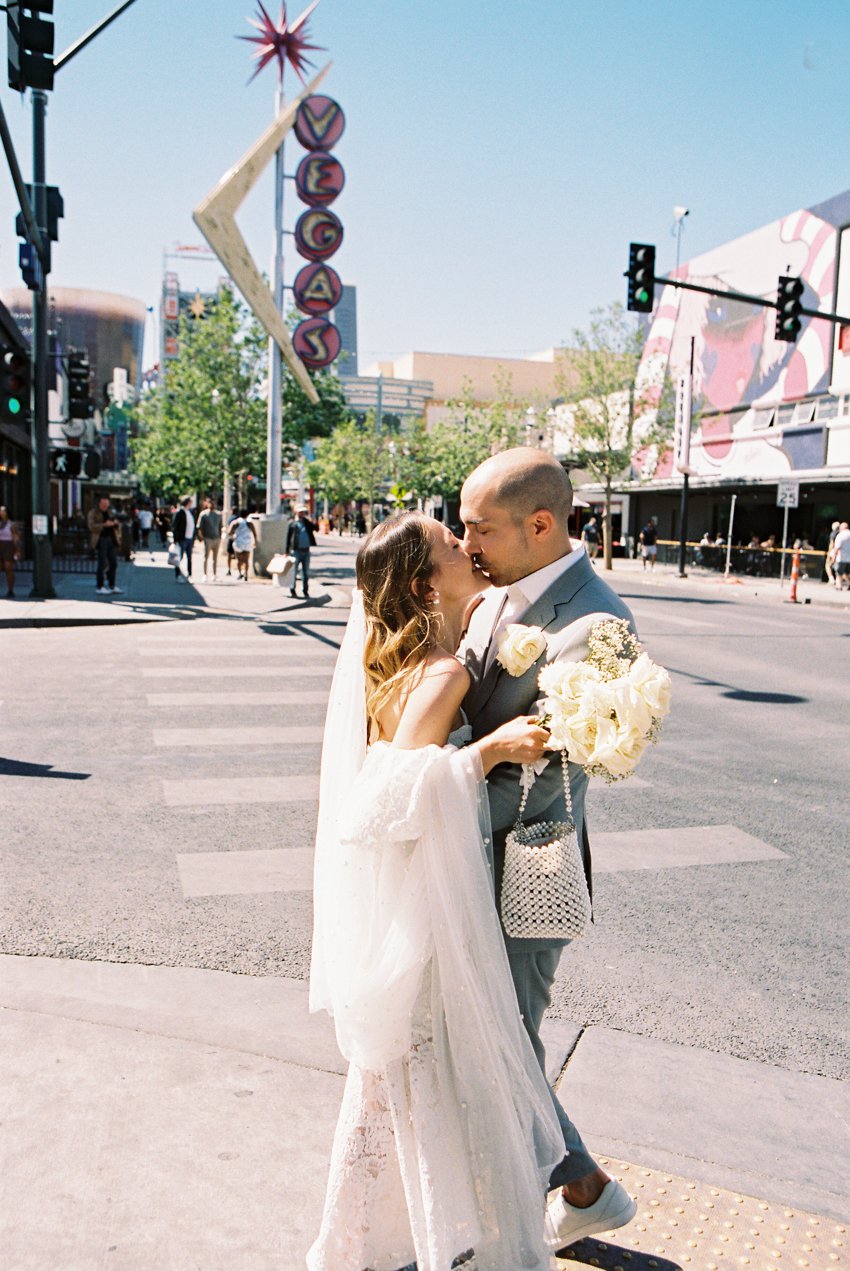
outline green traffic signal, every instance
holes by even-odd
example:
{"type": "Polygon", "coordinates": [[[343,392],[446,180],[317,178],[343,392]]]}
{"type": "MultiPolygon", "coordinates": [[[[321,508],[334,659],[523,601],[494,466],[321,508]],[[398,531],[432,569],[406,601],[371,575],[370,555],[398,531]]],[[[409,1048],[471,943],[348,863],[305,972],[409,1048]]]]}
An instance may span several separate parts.
{"type": "Polygon", "coordinates": [[[24,414],[28,404],[30,385],[30,367],[29,358],[13,349],[7,347],[0,351],[0,421],[15,422],[24,414]]]}
{"type": "Polygon", "coordinates": [[[655,263],[655,246],[647,244],[631,243],[629,255],[627,306],[628,310],[643,313],[651,313],[654,305],[655,263]]]}

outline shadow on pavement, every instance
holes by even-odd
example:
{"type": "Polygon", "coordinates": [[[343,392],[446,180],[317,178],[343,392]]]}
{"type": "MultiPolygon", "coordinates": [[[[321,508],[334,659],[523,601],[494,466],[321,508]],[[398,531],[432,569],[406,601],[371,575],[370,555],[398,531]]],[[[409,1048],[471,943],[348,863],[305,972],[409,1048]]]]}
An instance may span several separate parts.
{"type": "Polygon", "coordinates": [[[0,775],[62,779],[67,780],[85,780],[90,778],[91,774],[85,773],[54,770],[52,765],[46,764],[36,764],[0,757],[0,775]]]}
{"type": "Polygon", "coordinates": [[[742,689],[717,680],[709,679],[694,673],[668,666],[669,672],[686,678],[701,686],[718,688],[726,690],[720,695],[727,699],[754,703],[773,704],[803,704],[809,701],[808,697],[767,691],[758,691],[742,689]]]}
{"type": "Polygon", "coordinates": [[[629,1271],[647,1271],[651,1268],[655,1271],[683,1271],[681,1264],[659,1255],[646,1253],[635,1249],[626,1250],[620,1246],[590,1238],[579,1241],[557,1255],[560,1261],[615,1271],[627,1264],[629,1271]]]}

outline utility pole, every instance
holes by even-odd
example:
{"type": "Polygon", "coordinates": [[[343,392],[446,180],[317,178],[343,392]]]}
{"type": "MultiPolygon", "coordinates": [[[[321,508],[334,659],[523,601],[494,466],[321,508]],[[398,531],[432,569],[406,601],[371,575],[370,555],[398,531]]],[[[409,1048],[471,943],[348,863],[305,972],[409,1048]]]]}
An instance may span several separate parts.
{"type": "MultiPolygon", "coordinates": [[[[33,295],[33,350],[34,360],[32,437],[33,441],[32,494],[33,518],[33,595],[42,598],[55,597],[52,579],[52,547],[49,533],[50,507],[48,392],[48,268],[43,268],[40,274],[40,285],[33,295]]],[[[36,224],[44,242],[48,240],[45,142],[47,103],[47,93],[34,88],[31,94],[33,117],[33,199],[36,224]]]]}
{"type": "MultiPolygon", "coordinates": [[[[282,465],[282,356],[277,340],[269,338],[269,377],[266,515],[280,516],[282,465]]],[[[273,278],[272,286],[276,310],[283,315],[284,303],[283,217],[285,166],[283,141],[275,154],[275,188],[273,278]]],[[[276,91],[275,112],[278,117],[283,107],[283,82],[281,73],[276,91]]]]}
{"type": "Polygon", "coordinates": [[[46,133],[47,91],[53,88],[53,75],[135,1],[125,0],[59,57],[53,58],[53,25],[37,16],[41,13],[53,14],[52,0],[33,0],[29,4],[21,2],[6,5],[10,87],[22,92],[30,86],[33,118],[32,208],[27,200],[4,117],[2,121],[2,141],[20,202],[28,240],[35,246],[41,266],[33,296],[32,508],[33,552],[33,595],[42,599],[56,596],[52,580],[52,550],[50,534],[49,424],[48,415],[49,301],[50,246],[46,170],[46,133]]]}

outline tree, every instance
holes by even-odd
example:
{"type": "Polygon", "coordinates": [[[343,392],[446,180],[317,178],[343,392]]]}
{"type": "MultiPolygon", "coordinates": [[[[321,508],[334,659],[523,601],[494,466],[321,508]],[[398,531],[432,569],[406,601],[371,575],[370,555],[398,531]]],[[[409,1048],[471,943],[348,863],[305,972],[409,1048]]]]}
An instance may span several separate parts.
{"type": "Polygon", "coordinates": [[[315,461],[309,465],[308,476],[311,484],[333,504],[354,501],[367,501],[369,506],[369,519],[371,523],[371,512],[379,487],[391,477],[392,463],[386,434],[375,430],[374,412],[369,412],[362,426],[352,419],[346,420],[335,429],[332,435],[318,442],[315,461]]]}
{"type": "MultiPolygon", "coordinates": [[[[167,366],[164,382],[142,400],[135,415],[139,433],[133,444],[134,465],[144,487],[171,497],[192,490],[219,490],[226,464],[231,474],[251,473],[262,479],[266,474],[268,338],[262,327],[230,290],[223,287],[204,320],[181,319],[178,357],[167,366]]],[[[284,453],[296,460],[306,440],[328,436],[349,414],[341,383],[331,371],[319,372],[314,379],[320,402],[312,404],[284,365],[282,381],[282,440],[284,453]]]]}
{"type": "MultiPolygon", "coordinates": [[[[566,419],[568,435],[572,434],[572,456],[577,466],[587,469],[605,488],[605,514],[603,519],[604,568],[612,569],[611,512],[613,483],[629,468],[634,448],[635,418],[646,415],[649,394],[646,388],[636,392],[635,384],[644,344],[644,330],[628,317],[620,304],[614,303],[606,310],[594,309],[588,331],[574,330],[568,366],[558,374],[557,383],[567,403],[566,419]]],[[[656,424],[649,423],[641,444],[657,444],[656,437],[669,426],[665,411],[655,410],[656,424]],[[647,440],[650,431],[654,440],[647,440]]]]}
{"type": "Polygon", "coordinates": [[[231,473],[248,472],[264,475],[266,464],[266,404],[260,392],[265,372],[265,339],[256,323],[247,320],[246,311],[227,288],[223,288],[203,319],[181,319],[179,334],[179,356],[168,365],[162,383],[142,400],[137,409],[138,436],[133,443],[133,461],[144,488],[172,497],[188,491],[221,488],[225,464],[231,473]]]}
{"type": "Polygon", "coordinates": [[[319,395],[319,403],[312,404],[297,381],[285,369],[282,392],[282,436],[284,445],[301,448],[307,440],[330,437],[333,431],[352,416],[339,377],[328,371],[323,371],[313,375],[313,383],[319,395]]]}

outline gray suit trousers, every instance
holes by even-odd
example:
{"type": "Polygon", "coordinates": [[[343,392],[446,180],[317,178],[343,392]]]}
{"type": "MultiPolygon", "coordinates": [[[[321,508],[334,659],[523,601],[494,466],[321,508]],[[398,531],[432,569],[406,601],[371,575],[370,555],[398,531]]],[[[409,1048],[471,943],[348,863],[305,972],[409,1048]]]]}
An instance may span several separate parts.
{"type": "MultiPolygon", "coordinates": [[[[514,940],[506,936],[505,941],[511,971],[524,1024],[541,1067],[545,1071],[545,1050],[539,1035],[539,1028],[551,999],[551,991],[561,954],[562,948],[534,948],[534,942],[526,940],[514,940]]],[[[549,1189],[565,1185],[592,1172],[597,1166],[553,1090],[552,1097],[564,1138],[566,1155],[550,1176],[549,1189]]]]}

